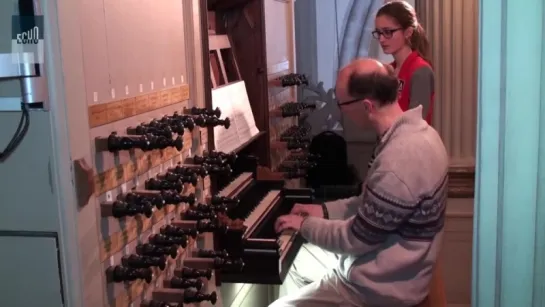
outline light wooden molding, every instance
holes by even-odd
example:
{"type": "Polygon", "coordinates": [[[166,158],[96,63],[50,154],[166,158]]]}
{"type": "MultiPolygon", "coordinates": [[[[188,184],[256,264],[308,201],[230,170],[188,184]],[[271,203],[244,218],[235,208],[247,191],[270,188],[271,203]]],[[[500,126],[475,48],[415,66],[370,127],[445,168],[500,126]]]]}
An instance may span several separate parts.
{"type": "Polygon", "coordinates": [[[174,104],[188,100],[190,96],[189,85],[185,84],[183,85],[161,90],[133,97],[116,100],[111,102],[91,105],[88,109],[90,129],[96,127],[148,112],[174,104]]]}
{"type": "Polygon", "coordinates": [[[449,169],[448,198],[473,198],[475,191],[475,165],[469,165],[467,166],[451,166],[449,169]]]}

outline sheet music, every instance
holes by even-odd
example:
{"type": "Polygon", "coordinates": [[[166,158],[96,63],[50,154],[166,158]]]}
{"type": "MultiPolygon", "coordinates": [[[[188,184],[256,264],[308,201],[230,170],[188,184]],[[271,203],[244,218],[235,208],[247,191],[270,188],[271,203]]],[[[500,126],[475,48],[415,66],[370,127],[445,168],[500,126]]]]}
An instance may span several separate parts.
{"type": "Polygon", "coordinates": [[[218,126],[214,128],[214,135],[215,149],[219,151],[228,152],[233,151],[259,133],[259,131],[256,126],[254,117],[251,108],[244,81],[240,81],[235,83],[220,87],[212,90],[212,102],[213,108],[219,107],[222,113],[221,118],[229,117],[231,124],[230,128],[226,129],[222,126],[218,126]]]}

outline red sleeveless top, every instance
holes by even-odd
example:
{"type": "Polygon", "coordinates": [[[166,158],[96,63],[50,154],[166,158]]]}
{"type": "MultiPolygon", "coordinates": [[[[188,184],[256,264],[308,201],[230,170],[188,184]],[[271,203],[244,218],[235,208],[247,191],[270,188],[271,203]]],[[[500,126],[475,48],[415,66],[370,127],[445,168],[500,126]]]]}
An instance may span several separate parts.
{"type": "MultiPolygon", "coordinates": [[[[427,83],[423,84],[415,84],[411,83],[414,72],[421,70],[428,70],[432,75],[433,73],[431,65],[419,55],[417,51],[413,51],[406,59],[400,67],[398,75],[399,83],[399,95],[398,102],[402,110],[405,111],[409,109],[411,102],[411,98],[415,94],[412,92],[422,90],[422,92],[431,93],[429,108],[427,114],[423,114],[424,119],[430,124],[432,123],[432,119],[434,99],[434,91],[433,86],[427,83]]],[[[394,61],[391,65],[396,69],[396,64],[394,61]]]]}

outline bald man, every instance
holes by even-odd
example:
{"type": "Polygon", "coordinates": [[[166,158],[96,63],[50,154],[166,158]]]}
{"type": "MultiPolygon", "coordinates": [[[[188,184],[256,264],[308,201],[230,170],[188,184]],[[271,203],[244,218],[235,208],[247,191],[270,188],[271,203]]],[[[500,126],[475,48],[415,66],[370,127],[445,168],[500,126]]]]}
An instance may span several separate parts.
{"type": "Polygon", "coordinates": [[[338,104],[344,114],[363,127],[371,127],[381,136],[376,152],[376,158],[369,171],[361,196],[320,204],[305,205],[297,203],[290,214],[278,218],[275,225],[278,232],[290,229],[297,231],[310,243],[339,255],[340,260],[338,266],[320,280],[302,288],[296,295],[283,297],[269,306],[274,307],[364,306],[381,307],[407,307],[417,305],[427,297],[432,271],[441,243],[447,194],[448,157],[440,136],[423,118],[421,105],[404,113],[397,104],[398,90],[398,81],[391,68],[371,59],[362,59],[354,62],[341,70],[336,85],[338,104]]]}

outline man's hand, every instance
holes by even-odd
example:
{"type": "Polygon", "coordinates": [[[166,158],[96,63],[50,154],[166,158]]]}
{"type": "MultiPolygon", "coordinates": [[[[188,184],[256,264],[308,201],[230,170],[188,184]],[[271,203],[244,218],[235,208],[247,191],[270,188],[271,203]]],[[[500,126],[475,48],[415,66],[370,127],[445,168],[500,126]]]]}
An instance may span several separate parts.
{"type": "Polygon", "coordinates": [[[299,231],[301,227],[304,220],[304,217],[300,215],[290,214],[289,215],[285,215],[281,216],[276,220],[275,225],[275,232],[280,233],[286,230],[288,230],[299,231]]]}
{"type": "Polygon", "coordinates": [[[290,213],[290,214],[295,215],[310,216],[322,218],[324,217],[324,214],[322,205],[316,204],[300,204],[296,203],[293,207],[290,213]]]}

